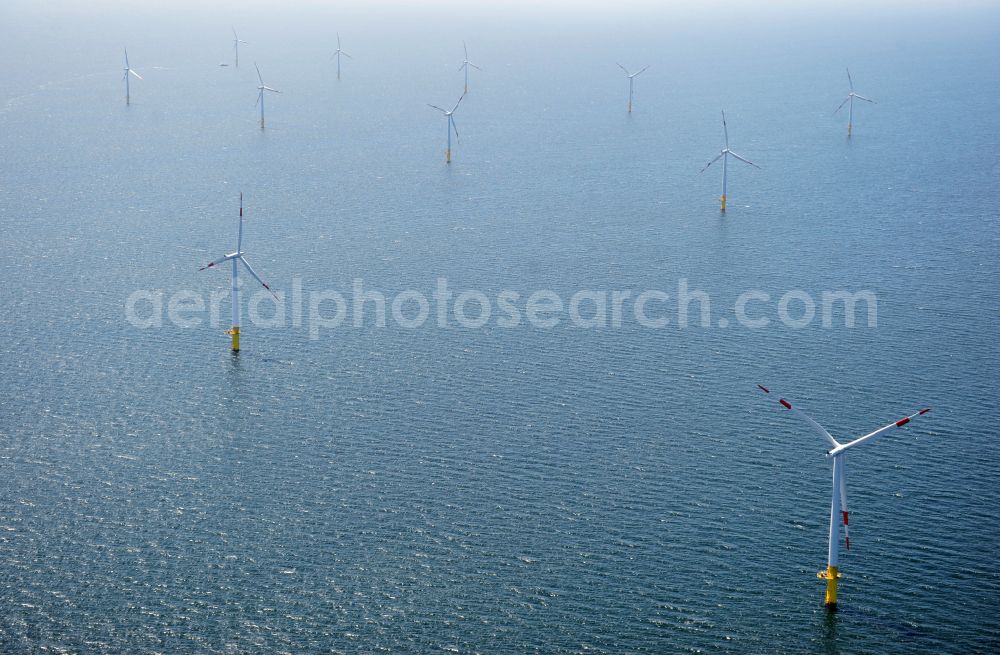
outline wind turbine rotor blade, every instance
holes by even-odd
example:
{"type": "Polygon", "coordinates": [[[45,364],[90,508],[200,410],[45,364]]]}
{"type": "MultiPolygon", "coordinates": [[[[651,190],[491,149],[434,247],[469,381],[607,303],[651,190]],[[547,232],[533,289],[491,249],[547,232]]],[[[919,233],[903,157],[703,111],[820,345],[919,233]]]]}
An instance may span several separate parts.
{"type": "Polygon", "coordinates": [[[217,266],[219,264],[228,261],[233,258],[237,254],[230,254],[218,259],[211,262],[203,266],[198,269],[200,271],[217,266]]]}
{"type": "Polygon", "coordinates": [[[722,111],[722,119],[724,130],[725,146],[728,151],[728,130],[724,111],[722,111]]]}
{"type": "Polygon", "coordinates": [[[338,46],[337,50],[340,51],[341,47],[341,37],[340,39],[339,31],[336,35],[337,37],[337,44],[338,46]]]}
{"type": "Polygon", "coordinates": [[[262,99],[263,95],[263,89],[261,88],[254,106],[255,106],[255,108],[259,105],[262,99]]]}
{"type": "Polygon", "coordinates": [[[277,298],[277,294],[260,278],[242,255],[240,255],[239,258],[250,274],[266,289],[273,295],[277,298]]]}
{"type": "Polygon", "coordinates": [[[455,133],[456,139],[459,143],[461,143],[459,135],[456,124],[453,117],[449,115],[449,120],[451,127],[455,133]]]}
{"type": "Polygon", "coordinates": [[[349,58],[353,58],[351,55],[343,51],[341,51],[341,54],[349,58]]]}
{"type": "Polygon", "coordinates": [[[629,76],[631,75],[627,69],[619,63],[616,62],[616,65],[624,71],[627,76],[629,76]]]}
{"type": "Polygon", "coordinates": [[[849,527],[849,514],[847,502],[846,487],[846,456],[840,455],[840,480],[839,489],[841,504],[842,521],[843,521],[845,540],[845,548],[850,551],[849,527]]]}
{"type": "Polygon", "coordinates": [[[463,93],[460,97],[453,109],[452,109],[450,113],[454,113],[457,109],[458,107],[461,103],[464,98],[465,93],[463,93]]]}
{"type": "Polygon", "coordinates": [[[447,110],[444,109],[438,106],[432,104],[428,104],[429,107],[436,109],[442,112],[443,113],[448,114],[447,110]]]}
{"type": "Polygon", "coordinates": [[[855,93],[854,96],[855,98],[875,104],[878,104],[873,100],[855,93]]]}
{"type": "Polygon", "coordinates": [[[281,93],[280,91],[267,86],[263,86],[263,89],[269,91],[277,93],[281,93]]]}
{"type": "Polygon", "coordinates": [[[847,74],[849,81],[849,86],[851,91],[853,91],[853,81],[848,67],[847,70],[847,74]]]}
{"type": "Polygon", "coordinates": [[[468,52],[466,43],[463,39],[463,48],[466,61],[468,58],[468,52]]]}
{"type": "Polygon", "coordinates": [[[839,112],[848,102],[852,96],[848,95],[833,113],[835,114],[839,112]]]}
{"type": "Polygon", "coordinates": [[[909,423],[912,419],[930,412],[930,408],[925,408],[917,412],[887,425],[857,439],[833,449],[828,454],[832,456],[836,455],[850,448],[860,444],[874,439],[895,428],[902,427],[909,423]]]}
{"type": "Polygon", "coordinates": [[[467,62],[469,66],[481,71],[482,69],[478,66],[470,62],[467,62]]]}
{"type": "Polygon", "coordinates": [[[256,69],[259,81],[261,86],[265,86],[264,85],[260,71],[258,66],[255,61],[254,66],[255,64],[255,69],[256,69]]]}
{"type": "Polygon", "coordinates": [[[703,173],[706,170],[713,164],[721,158],[726,153],[722,152],[721,151],[719,155],[718,155],[699,171],[699,173],[703,173]]]}
{"type": "Polygon", "coordinates": [[[729,154],[733,156],[737,159],[754,167],[760,169],[761,167],[733,152],[734,151],[728,150],[729,154]]]}
{"type": "MultiPolygon", "coordinates": [[[[822,436],[836,448],[841,447],[841,444],[834,439],[830,433],[817,422],[800,410],[794,407],[785,398],[778,396],[780,404],[808,424],[811,428],[822,436]]],[[[758,384],[758,388],[765,393],[770,394],[770,390],[762,385],[758,384]]]]}
{"type": "Polygon", "coordinates": [[[636,77],[649,68],[649,66],[648,65],[644,67],[632,76],[632,77],[636,77]]]}
{"type": "Polygon", "coordinates": [[[140,75],[135,71],[131,69],[130,68],[128,72],[138,79],[141,80],[143,79],[141,75],[140,75]]]}

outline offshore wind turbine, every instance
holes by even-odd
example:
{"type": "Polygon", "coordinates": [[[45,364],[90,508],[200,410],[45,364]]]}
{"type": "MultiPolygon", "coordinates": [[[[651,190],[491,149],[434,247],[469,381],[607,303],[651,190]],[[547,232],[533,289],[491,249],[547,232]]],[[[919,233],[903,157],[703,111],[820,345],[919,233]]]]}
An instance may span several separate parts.
{"type": "Polygon", "coordinates": [[[234,38],[233,43],[235,59],[235,66],[237,69],[239,64],[238,53],[238,47],[240,43],[247,44],[247,42],[240,39],[239,38],[235,29],[235,27],[232,27],[234,38]]]}
{"type": "MultiPolygon", "coordinates": [[[[876,439],[891,429],[905,426],[914,418],[928,413],[931,408],[925,408],[856,439],[845,443],[839,442],[825,429],[810,417],[793,406],[785,398],[779,397],[779,403],[786,409],[790,410],[828,441],[832,447],[826,454],[832,459],[832,487],[829,532],[828,551],[828,564],[826,570],[818,572],[817,577],[826,580],[825,605],[832,610],[837,608],[838,581],[841,576],[839,569],[839,526],[842,520],[846,547],[850,549],[848,526],[849,521],[846,494],[846,451],[863,443],[876,439]]],[[[770,390],[759,384],[757,385],[764,393],[771,394],[770,390]]]]}
{"type": "Polygon", "coordinates": [[[245,258],[241,246],[243,230],[243,196],[241,192],[240,198],[239,225],[237,247],[235,251],[200,268],[199,271],[214,267],[219,264],[228,261],[232,261],[232,328],[227,333],[232,337],[232,352],[237,353],[240,349],[240,309],[238,279],[239,266],[241,262],[250,274],[267,290],[277,297],[271,289],[255,272],[245,258]]]}
{"type": "Polygon", "coordinates": [[[868,98],[854,92],[853,82],[848,67],[847,73],[850,91],[848,95],[838,108],[835,110],[834,114],[838,113],[846,103],[849,106],[848,136],[852,136],[853,110],[853,104],[854,98],[876,104],[874,100],[868,98]]]}
{"type": "Polygon", "coordinates": [[[265,91],[280,93],[280,91],[267,86],[263,82],[259,68],[255,62],[254,64],[257,71],[259,82],[258,88],[259,92],[255,106],[259,103],[260,109],[260,126],[263,130],[265,126],[264,105],[264,101],[265,91]]]}
{"type": "Polygon", "coordinates": [[[126,104],[130,106],[130,83],[129,76],[131,75],[141,80],[143,79],[135,70],[131,69],[128,61],[127,48],[124,49],[125,57],[124,75],[123,78],[126,84],[126,104]]]}
{"type": "Polygon", "coordinates": [[[341,76],[341,55],[351,58],[353,57],[341,49],[341,42],[340,37],[338,32],[337,34],[337,50],[333,53],[332,58],[335,58],[337,62],[337,79],[340,80],[341,76]]]}
{"type": "Polygon", "coordinates": [[[468,53],[465,41],[463,41],[463,47],[465,55],[463,62],[459,70],[464,72],[464,91],[463,95],[468,93],[468,85],[469,67],[471,67],[481,71],[482,69],[468,60],[468,53]]]}
{"type": "Polygon", "coordinates": [[[722,213],[726,211],[727,195],[727,169],[728,157],[731,156],[739,160],[756,168],[760,169],[760,167],[730,150],[728,139],[728,132],[724,110],[722,113],[722,119],[724,131],[725,145],[722,151],[701,170],[700,173],[708,169],[710,166],[721,158],[723,162],[722,189],[722,194],[720,198],[721,209],[722,213]]]}
{"type": "Polygon", "coordinates": [[[629,85],[628,109],[628,113],[632,112],[634,81],[636,77],[650,67],[648,65],[634,74],[629,72],[625,67],[618,63],[617,65],[624,71],[627,76],[629,85]]]}
{"type": "Polygon", "coordinates": [[[451,134],[454,129],[456,139],[460,142],[458,132],[454,120],[453,115],[464,97],[464,92],[455,105],[450,111],[435,105],[429,104],[429,106],[442,112],[445,116],[447,120],[446,130],[447,136],[446,163],[451,163],[451,134]]]}

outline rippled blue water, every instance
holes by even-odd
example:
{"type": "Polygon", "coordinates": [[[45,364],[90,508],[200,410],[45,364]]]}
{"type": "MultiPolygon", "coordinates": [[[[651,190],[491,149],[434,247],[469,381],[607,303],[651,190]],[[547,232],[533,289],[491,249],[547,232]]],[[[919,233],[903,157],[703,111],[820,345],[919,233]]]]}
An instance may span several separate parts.
{"type": "Polygon", "coordinates": [[[995,416],[998,349],[998,13],[988,9],[852,15],[741,14],[721,28],[709,16],[495,13],[447,18],[435,10],[167,15],[158,9],[109,16],[14,6],[0,24],[5,80],[0,97],[0,275],[0,391],[0,651],[14,653],[621,652],[992,653],[1000,641],[995,554],[1000,543],[995,416]],[[308,327],[244,327],[242,354],[232,357],[222,325],[140,330],[125,322],[124,301],[136,289],[226,293],[228,275],[195,268],[231,248],[240,190],[247,194],[247,257],[277,289],[350,291],[353,278],[390,295],[409,288],[430,294],[440,276],[457,291],[620,289],[675,291],[680,277],[712,296],[712,327],[553,328],[340,327],[310,340],[308,327]],[[842,611],[828,616],[814,572],[825,566],[829,471],[823,443],[756,391],[755,383],[773,384],[839,436],[858,435],[927,404],[933,413],[851,458],[852,551],[843,557],[842,611]],[[878,328],[714,327],[747,288],[768,292],[872,289],[878,296],[878,328]],[[462,138],[450,168],[443,163],[443,119],[427,106],[457,99],[462,38],[481,67],[456,118],[462,138]],[[717,171],[697,172],[721,148],[721,108],[727,109],[733,149],[762,166],[731,168],[729,215],[719,216],[717,171]],[[857,107],[853,140],[833,110],[846,92],[845,64],[876,105],[857,107]],[[254,59],[281,96],[269,97],[267,131],[256,127],[254,59]],[[123,105],[119,51],[126,39],[137,71],[131,108],[123,105]],[[652,68],[637,79],[635,112],[625,115],[625,84],[614,61],[652,68]],[[352,55],[338,85],[328,58],[335,29],[352,55]],[[233,21],[247,41],[241,68],[225,67],[233,21]]]}

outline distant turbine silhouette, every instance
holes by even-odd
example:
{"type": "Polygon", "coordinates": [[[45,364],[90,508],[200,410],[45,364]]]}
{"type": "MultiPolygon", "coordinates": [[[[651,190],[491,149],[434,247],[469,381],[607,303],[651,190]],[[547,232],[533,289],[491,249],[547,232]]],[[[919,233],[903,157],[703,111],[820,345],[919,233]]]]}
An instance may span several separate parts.
{"type": "Polygon", "coordinates": [[[264,107],[264,101],[265,91],[280,93],[280,91],[264,85],[259,68],[255,62],[254,64],[257,72],[260,85],[258,86],[259,92],[256,104],[259,104],[260,108],[260,126],[263,130],[265,126],[264,107]]]}
{"type": "Polygon", "coordinates": [[[648,65],[632,75],[625,67],[618,63],[617,65],[624,71],[627,76],[629,85],[628,108],[628,113],[632,113],[634,78],[636,77],[650,67],[648,65]]]}
{"type": "Polygon", "coordinates": [[[233,353],[238,353],[240,349],[240,308],[238,278],[239,264],[242,263],[251,276],[273,295],[277,296],[267,283],[260,278],[245,258],[245,254],[242,250],[243,218],[243,197],[241,192],[240,199],[239,220],[237,250],[203,266],[198,271],[214,267],[228,261],[232,261],[232,328],[228,332],[231,336],[233,353]]]}
{"type": "Polygon", "coordinates": [[[238,48],[240,43],[247,44],[247,42],[240,39],[239,38],[235,29],[235,27],[232,28],[234,38],[233,43],[235,59],[235,67],[239,67],[238,48]]]}
{"type": "Polygon", "coordinates": [[[341,76],[341,55],[351,58],[353,57],[341,49],[341,42],[340,37],[338,32],[337,34],[337,50],[333,53],[332,58],[335,58],[337,62],[337,79],[340,80],[341,76]]]}
{"type": "Polygon", "coordinates": [[[468,60],[468,50],[465,41],[463,41],[463,48],[465,53],[465,57],[459,70],[464,72],[464,93],[468,94],[468,85],[469,67],[471,67],[481,71],[482,69],[468,60]]]}
{"type": "Polygon", "coordinates": [[[724,110],[722,113],[722,120],[724,129],[725,147],[718,155],[703,168],[700,172],[707,170],[710,166],[721,158],[723,161],[722,194],[720,200],[722,213],[726,211],[727,195],[727,165],[728,157],[731,156],[754,167],[759,169],[760,167],[735,153],[729,149],[728,132],[724,110]]]}
{"type": "Polygon", "coordinates": [[[429,104],[429,106],[442,112],[445,116],[447,120],[446,128],[447,138],[446,163],[451,163],[451,133],[454,131],[456,139],[460,139],[454,120],[453,116],[465,95],[464,92],[455,105],[450,111],[435,105],[429,104]]]}
{"type": "Polygon", "coordinates": [[[849,69],[847,69],[847,74],[849,82],[850,91],[848,95],[834,113],[838,113],[843,108],[844,104],[849,104],[848,137],[852,136],[853,108],[853,102],[854,98],[876,104],[875,101],[855,93],[849,69]]]}
{"type": "Polygon", "coordinates": [[[130,92],[129,75],[132,75],[141,80],[143,79],[137,72],[130,68],[127,52],[127,48],[124,49],[125,57],[124,75],[123,79],[126,83],[126,104],[130,106],[130,92]]]}

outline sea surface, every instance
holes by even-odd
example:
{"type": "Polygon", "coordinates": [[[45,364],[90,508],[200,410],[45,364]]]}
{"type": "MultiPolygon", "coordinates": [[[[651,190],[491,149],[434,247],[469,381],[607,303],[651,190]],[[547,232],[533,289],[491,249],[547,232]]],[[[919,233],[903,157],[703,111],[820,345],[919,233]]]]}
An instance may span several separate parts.
{"type": "Polygon", "coordinates": [[[53,6],[17,1],[0,10],[0,653],[993,653],[1000,647],[1000,489],[997,386],[1000,368],[1000,10],[987,4],[738,9],[722,21],[715,9],[354,6],[338,9],[289,6],[53,6]],[[457,293],[550,290],[566,301],[578,290],[661,290],[675,297],[680,280],[711,298],[710,323],[679,327],[669,302],[649,306],[672,319],[664,329],[643,327],[626,312],[621,326],[576,328],[565,315],[555,327],[438,326],[434,315],[419,329],[377,325],[371,303],[361,321],[310,334],[309,298],[332,289],[349,299],[355,279],[391,298],[407,289],[431,296],[440,277],[457,293]],[[822,605],[830,490],[827,444],[756,388],[772,386],[845,441],[929,405],[933,412],[850,455],[848,478],[852,550],[842,554],[841,611],[830,615],[822,605]],[[243,247],[256,272],[286,296],[301,283],[306,317],[274,328],[244,321],[241,354],[229,352],[229,270],[196,270],[234,248],[240,191],[247,211],[243,247]],[[870,291],[877,296],[877,324],[789,327],[778,319],[776,300],[792,289],[819,300],[823,291],[870,291]],[[221,322],[182,327],[166,319],[167,299],[183,290],[221,297],[221,322]],[[453,105],[462,92],[462,39],[478,69],[455,116],[461,139],[445,165],[445,120],[426,104],[453,105]],[[731,148],[761,169],[730,161],[728,212],[719,213],[719,166],[698,172],[723,147],[720,110],[726,110],[731,148]],[[127,299],[141,290],[163,294],[163,326],[143,329],[126,320],[127,299]],[[770,325],[752,330],[734,320],[734,301],[748,289],[771,295],[748,307],[770,325]],[[847,65],[859,94],[851,140],[837,107],[847,92],[847,65]],[[258,128],[256,61],[268,86],[266,130],[258,128]],[[143,79],[132,81],[132,105],[124,104],[122,47],[143,79]],[[638,70],[634,111],[626,114],[626,79],[615,63],[638,70]],[[330,57],[338,30],[347,53],[339,83],[330,57]],[[231,25],[250,43],[232,60],[231,25]]]}

